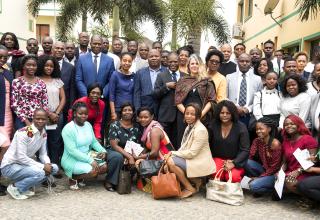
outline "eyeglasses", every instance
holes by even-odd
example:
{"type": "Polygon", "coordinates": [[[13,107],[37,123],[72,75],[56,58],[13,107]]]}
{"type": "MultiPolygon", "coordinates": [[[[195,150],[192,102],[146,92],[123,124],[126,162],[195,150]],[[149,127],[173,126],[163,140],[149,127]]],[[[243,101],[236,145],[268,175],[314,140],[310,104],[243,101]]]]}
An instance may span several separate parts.
{"type": "Polygon", "coordinates": [[[216,60],[209,60],[208,62],[211,64],[220,64],[220,61],[216,60]]]}

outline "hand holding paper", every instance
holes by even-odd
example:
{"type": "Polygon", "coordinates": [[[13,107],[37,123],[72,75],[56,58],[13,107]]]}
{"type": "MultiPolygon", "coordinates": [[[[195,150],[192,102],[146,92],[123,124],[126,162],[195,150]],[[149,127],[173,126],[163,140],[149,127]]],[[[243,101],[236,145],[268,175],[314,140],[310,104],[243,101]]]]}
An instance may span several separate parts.
{"type": "Polygon", "coordinates": [[[293,154],[304,170],[306,170],[314,165],[314,164],[310,159],[309,161],[310,155],[310,154],[308,150],[306,149],[302,150],[299,148],[297,148],[295,152],[293,154]]]}

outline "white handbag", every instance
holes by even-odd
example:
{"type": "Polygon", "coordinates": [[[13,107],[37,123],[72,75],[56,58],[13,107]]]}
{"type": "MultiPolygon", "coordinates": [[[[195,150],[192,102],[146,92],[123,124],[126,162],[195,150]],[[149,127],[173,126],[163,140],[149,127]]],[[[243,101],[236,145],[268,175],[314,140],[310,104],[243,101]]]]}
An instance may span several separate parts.
{"type": "Polygon", "coordinates": [[[217,172],[215,177],[214,179],[210,179],[206,186],[206,197],[207,199],[219,202],[237,206],[242,205],[244,201],[244,197],[242,189],[240,183],[232,183],[232,172],[228,171],[229,176],[229,180],[226,182],[219,181],[224,170],[223,169],[223,168],[217,172]]]}

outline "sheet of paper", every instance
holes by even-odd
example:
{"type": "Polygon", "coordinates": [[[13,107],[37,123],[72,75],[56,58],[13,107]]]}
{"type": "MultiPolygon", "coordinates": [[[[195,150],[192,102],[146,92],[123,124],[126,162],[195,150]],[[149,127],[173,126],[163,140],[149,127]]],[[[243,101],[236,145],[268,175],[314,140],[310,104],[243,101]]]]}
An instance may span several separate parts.
{"type": "Polygon", "coordinates": [[[132,154],[132,149],[133,151],[136,156],[139,156],[144,149],[145,148],[141,147],[141,145],[132,141],[127,141],[125,146],[124,150],[129,153],[132,154]]]}
{"type": "Polygon", "coordinates": [[[284,186],[285,178],[285,173],[281,168],[280,171],[278,173],[278,177],[276,182],[275,183],[274,187],[280,199],[282,196],[284,186]]]}
{"type": "Polygon", "coordinates": [[[55,130],[57,128],[57,124],[54,124],[50,125],[46,125],[46,130],[55,130]]]}
{"type": "Polygon", "coordinates": [[[249,181],[252,179],[250,177],[244,176],[241,181],[241,183],[240,183],[242,188],[245,189],[250,189],[249,185],[249,181]]]}
{"type": "Polygon", "coordinates": [[[312,161],[308,160],[310,158],[310,154],[308,150],[306,149],[302,150],[299,148],[297,148],[295,152],[293,154],[304,170],[305,170],[313,166],[315,164],[312,161]]]}

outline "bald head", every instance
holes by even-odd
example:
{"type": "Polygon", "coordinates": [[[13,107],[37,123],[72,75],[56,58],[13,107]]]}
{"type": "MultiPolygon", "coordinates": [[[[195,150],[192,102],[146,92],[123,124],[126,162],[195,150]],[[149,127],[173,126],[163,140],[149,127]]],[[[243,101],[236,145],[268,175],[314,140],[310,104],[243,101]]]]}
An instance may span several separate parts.
{"type": "Polygon", "coordinates": [[[99,54],[101,52],[102,48],[102,40],[101,36],[97,35],[93,35],[91,38],[90,44],[92,52],[95,54],[99,54]]]}
{"type": "Polygon", "coordinates": [[[56,41],[53,46],[53,55],[58,61],[62,59],[64,55],[64,43],[60,41],[56,41]]]}
{"type": "Polygon", "coordinates": [[[81,32],[79,35],[79,43],[80,47],[84,47],[86,48],[88,46],[89,42],[89,34],[86,32],[81,32]]]}
{"type": "Polygon", "coordinates": [[[141,58],[146,60],[148,58],[149,48],[147,44],[145,43],[141,43],[139,46],[139,54],[141,58]]]}
{"type": "Polygon", "coordinates": [[[225,44],[220,47],[220,51],[223,53],[224,57],[224,62],[225,62],[229,61],[232,53],[232,48],[230,44],[225,44]]]}
{"type": "Polygon", "coordinates": [[[246,53],[243,53],[239,55],[238,59],[238,63],[239,69],[242,73],[247,73],[251,66],[251,59],[250,55],[246,53]]]}
{"type": "Polygon", "coordinates": [[[148,59],[149,67],[152,69],[158,69],[160,67],[161,61],[160,51],[156,49],[151,49],[148,54],[148,59]]]}
{"type": "Polygon", "coordinates": [[[262,51],[258,48],[254,48],[250,50],[249,53],[251,57],[252,62],[253,64],[256,63],[261,59],[262,55],[262,51]]]}
{"type": "Polygon", "coordinates": [[[51,37],[47,36],[43,38],[42,43],[42,47],[45,54],[50,54],[52,49],[53,41],[51,37]]]}

